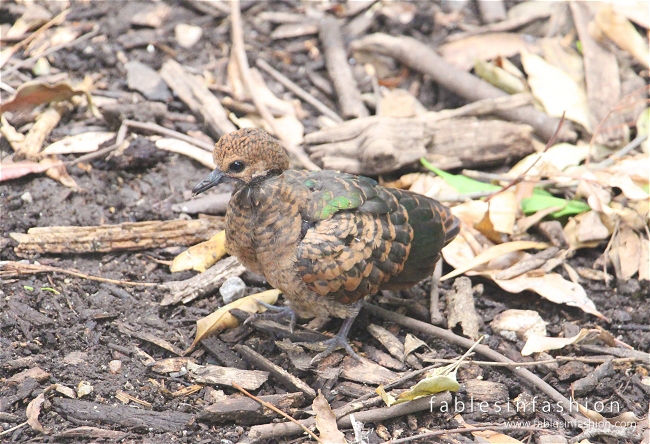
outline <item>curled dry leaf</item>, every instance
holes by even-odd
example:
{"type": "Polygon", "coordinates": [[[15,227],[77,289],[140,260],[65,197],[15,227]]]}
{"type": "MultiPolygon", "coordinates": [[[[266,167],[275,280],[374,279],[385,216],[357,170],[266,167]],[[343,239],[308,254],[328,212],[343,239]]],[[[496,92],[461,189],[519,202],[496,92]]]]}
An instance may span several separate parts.
{"type": "Polygon", "coordinates": [[[9,161],[0,164],[0,182],[18,178],[30,174],[36,174],[41,173],[51,168],[52,164],[46,164],[28,161],[24,161],[16,163],[9,161]]]}
{"type": "Polygon", "coordinates": [[[547,113],[554,117],[561,117],[566,111],[566,118],[580,124],[589,131],[592,130],[589,119],[589,111],[586,94],[583,88],[574,81],[568,74],[545,61],[543,58],[524,50],[521,54],[521,60],[528,77],[528,82],[532,93],[543,105],[547,113]]]}
{"type": "Polygon", "coordinates": [[[49,433],[49,430],[46,430],[39,421],[38,417],[39,417],[43,403],[45,402],[45,397],[44,393],[41,393],[29,403],[26,409],[27,422],[33,430],[45,434],[49,433]]]}
{"type": "Polygon", "coordinates": [[[212,169],[214,168],[214,164],[212,160],[212,153],[189,143],[175,138],[162,138],[155,141],[155,143],[157,148],[184,155],[193,159],[205,166],[212,169]]]}
{"type": "Polygon", "coordinates": [[[222,230],[207,241],[195,245],[189,248],[175,257],[170,268],[171,273],[188,270],[194,270],[200,272],[204,272],[227,254],[225,246],[225,230],[222,230]]]}
{"type": "Polygon", "coordinates": [[[404,343],[404,354],[405,358],[420,347],[425,347],[430,348],[424,341],[418,338],[410,333],[407,333],[404,343]]]}
{"type": "Polygon", "coordinates": [[[321,440],[325,443],[347,443],[345,436],[338,428],[336,422],[336,416],[325,398],[319,390],[318,395],[314,400],[312,404],[312,407],[315,413],[315,424],[320,433],[321,440]]]}
{"type": "Polygon", "coordinates": [[[0,114],[5,112],[22,111],[28,112],[40,105],[53,102],[66,101],[77,95],[86,95],[90,109],[94,109],[91,95],[85,87],[76,88],[67,82],[61,82],[51,85],[37,80],[24,83],[19,86],[13,97],[0,105],[0,114]]]}
{"type": "Polygon", "coordinates": [[[600,330],[594,329],[582,329],[576,336],[567,338],[555,337],[550,337],[534,335],[529,336],[529,337],[521,352],[522,356],[528,356],[534,353],[544,352],[546,351],[560,349],[568,345],[579,343],[589,336],[595,336],[600,334],[600,330]]]}
{"type": "Polygon", "coordinates": [[[239,321],[229,313],[229,310],[236,308],[251,313],[262,312],[266,309],[256,302],[264,302],[268,304],[274,304],[281,291],[274,289],[267,291],[251,295],[237,300],[220,308],[211,314],[197,321],[197,327],[195,339],[190,347],[191,351],[201,340],[218,331],[239,326],[239,321]]]}

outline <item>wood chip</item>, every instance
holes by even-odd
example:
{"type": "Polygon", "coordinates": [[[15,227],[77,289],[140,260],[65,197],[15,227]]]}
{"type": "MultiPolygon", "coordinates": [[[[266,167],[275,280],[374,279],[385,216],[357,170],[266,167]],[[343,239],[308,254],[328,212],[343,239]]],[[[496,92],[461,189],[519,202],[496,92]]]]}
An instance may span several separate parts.
{"type": "MultiPolygon", "coordinates": [[[[238,424],[245,425],[267,423],[279,416],[275,413],[265,408],[251,398],[241,396],[239,397],[230,397],[207,406],[198,416],[199,420],[218,424],[233,421],[238,424]]],[[[304,401],[304,394],[301,392],[293,392],[295,393],[259,396],[260,399],[286,412],[303,405],[304,401]]]]}
{"type": "Polygon", "coordinates": [[[190,375],[194,381],[205,384],[224,385],[231,386],[235,383],[248,390],[257,390],[262,384],[268,380],[269,372],[256,370],[244,370],[213,365],[199,365],[189,362],[188,367],[190,375]]]}

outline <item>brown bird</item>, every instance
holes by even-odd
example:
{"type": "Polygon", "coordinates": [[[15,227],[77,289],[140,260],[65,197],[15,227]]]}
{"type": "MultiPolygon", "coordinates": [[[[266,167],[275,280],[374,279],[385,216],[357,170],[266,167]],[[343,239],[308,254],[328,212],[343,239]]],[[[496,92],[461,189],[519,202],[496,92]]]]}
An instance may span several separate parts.
{"type": "Polygon", "coordinates": [[[338,334],[326,342],[327,349],[315,357],[314,362],[341,347],[357,358],[347,339],[350,328],[360,309],[364,297],[382,289],[396,290],[409,288],[432,274],[440,252],[459,233],[459,222],[444,205],[430,198],[411,192],[381,186],[370,178],[330,170],[312,171],[289,169],[289,158],[279,143],[262,130],[248,128],[224,135],[215,146],[213,156],[216,168],[192,190],[195,196],[224,181],[233,182],[235,187],[226,213],[226,250],[250,270],[263,275],[272,286],[282,291],[291,307],[272,308],[290,318],[292,328],[297,317],[307,318],[332,316],[345,319],[338,334]]]}

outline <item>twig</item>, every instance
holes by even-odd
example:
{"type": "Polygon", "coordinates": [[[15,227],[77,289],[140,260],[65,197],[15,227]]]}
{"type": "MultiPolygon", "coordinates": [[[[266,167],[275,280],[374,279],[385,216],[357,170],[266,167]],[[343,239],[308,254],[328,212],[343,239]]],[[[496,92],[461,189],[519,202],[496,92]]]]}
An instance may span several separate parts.
{"type": "Polygon", "coordinates": [[[486,198],[485,201],[488,202],[495,196],[514,186],[523,181],[525,176],[537,163],[550,148],[555,142],[565,120],[565,112],[563,112],[562,116],[558,124],[557,128],[555,132],[549,139],[544,150],[540,153],[532,164],[523,172],[519,176],[514,179],[508,184],[499,190],[495,192],[486,198]]]}
{"type": "Polygon", "coordinates": [[[601,170],[610,166],[613,165],[616,160],[626,155],[639,146],[648,138],[648,134],[637,134],[634,140],[630,142],[618,151],[613,154],[606,159],[601,162],[589,166],[592,171],[601,170]]]}
{"type": "Polygon", "coordinates": [[[388,441],[387,444],[394,444],[405,443],[420,439],[451,434],[468,433],[480,431],[541,431],[539,432],[548,431],[548,428],[537,427],[513,426],[481,426],[479,427],[459,428],[453,429],[433,431],[400,439],[388,441]]]}
{"type": "Polygon", "coordinates": [[[258,111],[262,117],[271,127],[275,136],[281,140],[285,149],[295,156],[306,169],[313,170],[319,170],[320,168],[310,160],[306,153],[286,139],[275,123],[275,119],[254,89],[244,45],[243,27],[241,17],[240,4],[239,0],[234,0],[230,3],[231,9],[231,33],[233,45],[232,50],[234,52],[241,75],[242,81],[249,93],[258,111]]]}
{"type": "Polygon", "coordinates": [[[438,306],[439,300],[439,282],[442,275],[442,261],[443,260],[439,259],[436,265],[431,279],[430,300],[430,320],[432,324],[440,324],[442,321],[442,317],[438,306]]]}
{"type": "Polygon", "coordinates": [[[28,422],[26,421],[22,423],[17,425],[17,426],[11,428],[0,432],[0,436],[2,436],[10,433],[26,425],[28,425],[28,422]]]}
{"type": "Polygon", "coordinates": [[[284,412],[273,405],[253,395],[243,388],[233,381],[232,386],[240,391],[244,394],[257,402],[264,407],[270,409],[279,414],[290,421],[296,424],[300,427],[308,434],[319,443],[323,443],[323,441],[310,430],[294,418],[284,412]]]}
{"type": "MultiPolygon", "coordinates": [[[[517,362],[508,363],[491,361],[480,361],[472,360],[463,362],[463,365],[475,365],[499,367],[517,367],[522,366],[527,367],[545,364],[552,364],[560,362],[569,362],[574,361],[592,364],[597,364],[606,362],[609,358],[570,357],[560,356],[554,359],[537,361],[517,362]]],[[[613,363],[618,364],[622,364],[630,362],[643,361],[640,357],[628,357],[626,358],[616,358],[612,360],[613,363]]],[[[454,359],[443,359],[439,358],[429,359],[425,357],[421,360],[428,362],[439,364],[449,364],[457,361],[454,359]]]]}
{"type": "Polygon", "coordinates": [[[610,285],[609,284],[607,269],[608,254],[613,244],[615,237],[617,236],[620,224],[620,218],[617,218],[615,224],[612,234],[604,251],[602,256],[603,258],[603,265],[604,281],[606,286],[610,285]]]}
{"type": "Polygon", "coordinates": [[[24,274],[33,274],[53,272],[66,274],[83,279],[128,286],[144,286],[151,287],[159,285],[157,283],[141,283],[104,278],[85,274],[78,271],[43,265],[28,264],[12,261],[2,261],[0,264],[0,276],[16,276],[24,274]]]}
{"type": "Polygon", "coordinates": [[[338,122],[342,122],[343,120],[338,114],[326,105],[282,74],[269,65],[264,59],[258,59],[256,63],[258,67],[265,71],[297,96],[310,104],[323,114],[338,122]]]}
{"type": "Polygon", "coordinates": [[[212,152],[215,145],[187,135],[164,127],[155,123],[149,122],[142,122],[126,119],[121,123],[131,128],[136,128],[166,135],[189,143],[205,150],[212,152]]]}
{"type": "MultiPolygon", "coordinates": [[[[388,320],[429,335],[434,336],[464,348],[469,348],[474,345],[474,341],[457,335],[450,331],[389,311],[365,302],[364,307],[372,313],[388,320]]],[[[571,403],[567,398],[543,380],[528,370],[520,367],[507,367],[518,376],[539,389],[569,412],[574,416],[580,415],[571,409],[571,403]]],[[[480,345],[475,348],[476,352],[494,361],[512,364],[515,362],[486,346],[480,345]]]]}
{"type": "Polygon", "coordinates": [[[94,152],[89,153],[79,157],[70,161],[64,162],[63,165],[67,166],[71,165],[75,165],[81,162],[84,162],[98,158],[113,151],[121,146],[125,139],[128,125],[123,122],[118,131],[116,135],[116,139],[115,143],[109,146],[94,152]]]}
{"type": "Polygon", "coordinates": [[[69,42],[63,43],[52,47],[40,54],[24,60],[5,70],[0,73],[0,79],[12,73],[17,71],[22,68],[27,66],[41,58],[49,55],[61,49],[72,46],[94,37],[99,31],[99,26],[95,26],[93,30],[69,42]]]}
{"type": "Polygon", "coordinates": [[[319,38],[323,48],[325,62],[330,79],[331,79],[338,98],[339,105],[344,118],[354,118],[365,117],[369,115],[367,110],[364,104],[351,68],[348,62],[347,52],[344,46],[341,29],[336,19],[330,16],[326,16],[320,20],[319,38]]]}

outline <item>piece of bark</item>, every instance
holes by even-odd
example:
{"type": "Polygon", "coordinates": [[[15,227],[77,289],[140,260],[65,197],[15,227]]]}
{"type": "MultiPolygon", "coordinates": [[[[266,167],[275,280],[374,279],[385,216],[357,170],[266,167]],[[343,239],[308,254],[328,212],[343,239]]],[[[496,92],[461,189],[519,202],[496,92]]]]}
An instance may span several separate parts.
{"type": "Polygon", "coordinates": [[[179,356],[183,356],[183,352],[178,348],[166,340],[146,331],[139,331],[134,327],[128,324],[118,321],[114,321],[115,324],[120,332],[127,335],[155,345],[179,356]]]}
{"type": "Polygon", "coordinates": [[[439,168],[444,169],[507,163],[524,157],[534,151],[531,126],[496,120],[481,120],[474,118],[463,118],[439,120],[436,113],[427,113],[423,116],[411,118],[370,117],[352,120],[305,136],[306,148],[313,160],[327,169],[339,170],[355,174],[376,175],[390,172],[418,163],[421,157],[425,157],[439,168]]]}
{"type": "Polygon", "coordinates": [[[74,423],[85,422],[110,424],[127,429],[134,429],[146,432],[153,430],[167,432],[179,432],[186,428],[196,416],[172,410],[168,410],[161,412],[139,409],[120,404],[108,405],[73,399],[55,398],[51,401],[58,414],[74,423]]]}
{"type": "Polygon", "coordinates": [[[566,234],[563,229],[562,224],[558,221],[546,221],[538,223],[538,230],[555,246],[561,249],[569,249],[569,241],[566,234]]]}
{"type": "Polygon", "coordinates": [[[448,328],[452,328],[460,323],[464,334],[475,340],[479,337],[479,328],[482,322],[481,318],[476,311],[471,283],[470,279],[466,277],[460,277],[455,280],[451,291],[447,293],[448,323],[448,328]]]}
{"type": "Polygon", "coordinates": [[[68,254],[106,252],[125,250],[133,251],[174,246],[188,246],[207,240],[224,227],[223,217],[208,217],[194,220],[148,221],[110,225],[79,227],[74,226],[66,227],[37,227],[29,229],[27,233],[10,233],[11,237],[20,243],[14,250],[18,256],[49,253],[63,253],[68,254]]]}
{"type": "MultiPolygon", "coordinates": [[[[202,421],[219,424],[230,421],[234,421],[239,425],[247,425],[267,423],[280,415],[262,406],[254,400],[247,397],[241,396],[239,397],[233,397],[217,402],[206,407],[202,412],[198,414],[198,419],[202,421]]],[[[294,409],[303,405],[304,401],[304,394],[301,392],[294,393],[260,396],[260,399],[267,402],[285,412],[289,412],[294,409]]]]}
{"type": "Polygon", "coordinates": [[[124,103],[108,104],[100,107],[103,116],[112,129],[118,129],[124,120],[132,120],[142,122],[162,122],[167,112],[167,105],[163,103],[157,102],[142,101],[138,103],[124,103]]]}
{"type": "Polygon", "coordinates": [[[246,365],[240,357],[235,353],[231,351],[230,347],[226,345],[223,341],[216,337],[208,337],[208,338],[201,340],[201,344],[208,352],[212,356],[221,364],[227,367],[235,368],[243,370],[247,369],[246,365]]]}
{"type": "Polygon", "coordinates": [[[496,279],[505,280],[512,279],[523,274],[541,267],[551,258],[559,252],[559,247],[550,247],[537,253],[518,262],[512,266],[499,272],[495,277],[496,279]]]}
{"type": "Polygon", "coordinates": [[[463,388],[468,397],[472,398],[477,401],[485,401],[491,404],[498,402],[507,402],[509,399],[509,394],[507,386],[501,383],[476,379],[470,379],[462,383],[461,387],[463,388]]]}
{"type": "Polygon", "coordinates": [[[267,371],[280,383],[290,390],[295,391],[299,391],[305,394],[308,399],[312,399],[316,397],[316,392],[311,387],[301,380],[290,374],[285,370],[270,361],[246,345],[237,344],[234,348],[239,353],[249,362],[256,367],[261,368],[267,371]]]}
{"type": "MultiPolygon", "coordinates": [[[[377,408],[369,410],[354,413],[355,420],[364,423],[378,423],[389,419],[403,416],[417,412],[427,410],[431,411],[436,410],[443,406],[449,406],[452,401],[450,392],[443,392],[429,397],[429,396],[406,403],[399,404],[388,407],[377,408]]],[[[248,437],[250,443],[257,443],[266,442],[270,439],[276,439],[301,434],[304,430],[299,425],[292,422],[282,422],[284,423],[267,424],[251,427],[248,437]]],[[[341,416],[341,411],[335,408],[334,413],[338,418],[337,426],[342,429],[351,427],[350,415],[341,416]]],[[[312,427],[315,423],[315,418],[310,418],[298,422],[306,427],[312,427]]]]}
{"type": "Polygon", "coordinates": [[[182,66],[172,59],[164,63],[160,71],[160,75],[167,84],[174,92],[190,109],[196,117],[202,119],[205,123],[212,136],[218,139],[223,135],[237,130],[233,123],[228,119],[227,113],[219,101],[205,85],[199,80],[187,73],[182,66]]]}
{"type": "Polygon", "coordinates": [[[176,304],[180,302],[187,304],[195,299],[214,292],[229,278],[235,276],[239,276],[244,273],[245,269],[237,259],[233,256],[222,259],[206,271],[184,281],[172,281],[162,284],[158,287],[168,292],[160,303],[161,307],[176,304]]]}
{"type": "MultiPolygon", "coordinates": [[[[358,51],[372,51],[391,56],[408,66],[430,76],[434,81],[471,102],[488,98],[504,97],[508,94],[469,73],[452,66],[443,59],[431,48],[413,38],[404,36],[396,37],[378,33],[367,36],[352,43],[351,48],[358,51]]],[[[556,131],[560,120],[549,116],[531,106],[527,106],[513,110],[497,111],[497,115],[508,120],[525,123],[533,127],[536,133],[545,140],[550,139],[556,131]]],[[[566,120],[558,135],[558,140],[575,140],[577,136],[571,125],[566,120]]]]}
{"type": "Polygon", "coordinates": [[[506,19],[506,12],[505,7],[502,0],[477,0],[478,7],[483,23],[492,23],[501,21],[506,19]]]}
{"type": "Polygon", "coordinates": [[[595,143],[603,144],[608,146],[617,147],[625,137],[624,124],[621,113],[613,112],[621,97],[621,83],[618,64],[616,56],[607,50],[594,39],[589,31],[590,24],[594,19],[594,14],[588,4],[578,2],[569,2],[573,18],[582,46],[582,52],[584,60],[585,78],[590,116],[590,122],[594,131],[601,125],[599,131],[596,135],[595,143]]]}
{"type": "Polygon", "coordinates": [[[322,45],[327,69],[337,95],[341,113],[345,119],[369,116],[368,112],[361,98],[360,92],[348,61],[347,52],[344,46],[341,29],[336,19],[332,17],[327,16],[321,19],[319,37],[322,45]]]}
{"type": "Polygon", "coordinates": [[[390,354],[402,362],[404,361],[404,346],[395,335],[384,328],[375,324],[369,324],[367,328],[368,332],[386,348],[390,354]]]}
{"type": "Polygon", "coordinates": [[[197,365],[189,361],[187,367],[189,374],[193,381],[200,383],[232,386],[233,382],[248,390],[256,390],[268,380],[269,372],[256,370],[243,370],[235,368],[224,367],[213,365],[197,365]]]}
{"type": "Polygon", "coordinates": [[[387,369],[377,364],[366,359],[358,360],[349,356],[348,356],[343,360],[341,377],[353,381],[374,385],[386,384],[389,382],[398,378],[400,374],[387,369]]]}

